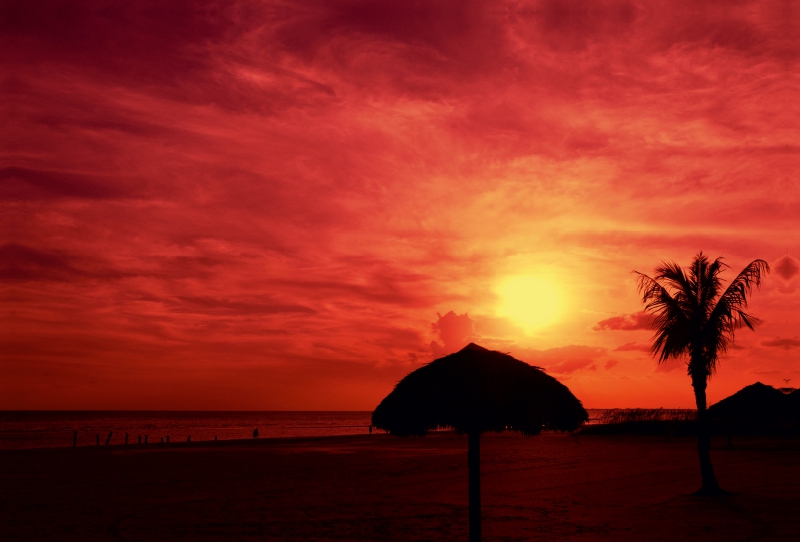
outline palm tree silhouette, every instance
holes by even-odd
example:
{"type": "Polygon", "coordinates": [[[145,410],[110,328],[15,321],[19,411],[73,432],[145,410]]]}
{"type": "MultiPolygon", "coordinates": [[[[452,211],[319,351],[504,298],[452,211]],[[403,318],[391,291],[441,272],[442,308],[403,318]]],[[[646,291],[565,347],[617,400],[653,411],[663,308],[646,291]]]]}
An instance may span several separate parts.
{"type": "Polygon", "coordinates": [[[728,267],[720,257],[711,262],[701,251],[694,258],[686,273],[676,262],[664,261],[657,267],[653,278],[636,271],[638,288],[646,310],[654,315],[653,327],[655,331],[651,351],[660,363],[677,358],[688,359],[687,367],[694,391],[698,415],[698,451],[701,469],[702,487],[696,495],[717,495],[724,494],[716,479],[710,459],[710,433],[706,408],[706,391],[708,378],[715,372],[720,356],[733,341],[735,330],[743,326],[753,329],[758,319],[744,312],[752,286],[760,286],[762,277],[771,271],[766,261],[758,259],[746,266],[724,291],[720,276],[721,271],[728,267]]]}

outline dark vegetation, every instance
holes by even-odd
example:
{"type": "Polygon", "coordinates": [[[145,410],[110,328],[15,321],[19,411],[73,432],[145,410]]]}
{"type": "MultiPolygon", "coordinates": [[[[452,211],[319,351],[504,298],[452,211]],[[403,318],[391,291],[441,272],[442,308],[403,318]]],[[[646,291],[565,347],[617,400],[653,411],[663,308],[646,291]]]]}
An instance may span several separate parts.
{"type": "Polygon", "coordinates": [[[696,411],[689,409],[611,409],[606,411],[597,419],[598,423],[585,426],[580,430],[580,434],[591,435],[687,435],[696,435],[696,411]]]}
{"type": "MultiPolygon", "coordinates": [[[[718,436],[745,435],[800,436],[800,389],[788,393],[758,382],[709,407],[707,411],[710,434],[718,436]]],[[[697,436],[697,411],[692,409],[611,409],[605,411],[597,420],[596,424],[584,426],[578,433],[586,435],[636,435],[697,436]]]]}

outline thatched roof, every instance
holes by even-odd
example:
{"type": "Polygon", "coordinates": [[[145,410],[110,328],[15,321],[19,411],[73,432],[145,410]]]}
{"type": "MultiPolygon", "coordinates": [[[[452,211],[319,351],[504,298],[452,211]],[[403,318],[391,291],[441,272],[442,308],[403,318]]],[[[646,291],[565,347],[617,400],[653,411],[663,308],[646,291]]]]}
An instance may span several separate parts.
{"type": "Polygon", "coordinates": [[[768,421],[772,421],[790,418],[790,397],[773,387],[758,382],[744,388],[730,396],[709,407],[708,412],[710,418],[723,420],[730,419],[754,419],[768,421]]]}
{"type": "Polygon", "coordinates": [[[796,389],[788,395],[788,406],[791,417],[795,420],[800,420],[800,389],[796,389]]]}
{"type": "Polygon", "coordinates": [[[580,401],[562,384],[539,368],[527,364],[501,352],[491,351],[472,343],[460,351],[436,360],[414,371],[401,380],[394,389],[378,406],[372,414],[373,426],[399,436],[423,435],[429,430],[440,428],[453,429],[462,433],[511,430],[530,435],[538,434],[543,429],[572,431],[589,419],[580,401]]]}

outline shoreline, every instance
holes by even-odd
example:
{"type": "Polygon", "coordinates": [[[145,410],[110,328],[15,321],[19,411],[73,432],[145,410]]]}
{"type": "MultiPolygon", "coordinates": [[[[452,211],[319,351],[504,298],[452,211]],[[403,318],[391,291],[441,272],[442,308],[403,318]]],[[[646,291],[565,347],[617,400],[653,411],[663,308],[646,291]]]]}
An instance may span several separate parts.
{"type": "MultiPolygon", "coordinates": [[[[106,450],[110,451],[197,448],[218,448],[242,446],[268,446],[272,444],[299,444],[352,439],[365,439],[390,438],[409,441],[449,435],[466,439],[466,435],[460,435],[453,430],[443,430],[431,431],[425,436],[397,437],[381,430],[376,430],[373,434],[360,433],[333,435],[305,436],[286,436],[230,439],[181,441],[139,443],[133,442],[127,444],[119,443],[101,444],[88,444],[60,446],[48,446],[25,448],[0,448],[0,454],[15,452],[31,452],[53,450],[106,450]]],[[[511,438],[534,439],[551,435],[562,435],[577,439],[598,438],[620,439],[633,438],[651,439],[664,441],[686,439],[696,441],[696,435],[685,433],[649,433],[603,432],[589,431],[583,434],[580,430],[572,433],[553,431],[542,431],[541,435],[533,436],[526,436],[509,431],[498,433],[489,432],[482,434],[482,438],[511,438]]],[[[788,442],[795,441],[800,443],[800,437],[796,434],[783,435],[771,434],[734,434],[735,441],[788,442]]],[[[718,448],[728,448],[725,433],[712,433],[712,443],[719,441],[718,448]]],[[[613,427],[620,424],[593,424],[584,427],[596,428],[603,425],[613,427]]]]}
{"type": "MultiPolygon", "coordinates": [[[[212,441],[216,435],[222,441],[250,439],[254,428],[259,428],[262,438],[284,438],[322,436],[366,435],[371,421],[369,411],[134,411],[0,411],[0,449],[26,449],[71,447],[77,432],[78,447],[104,445],[109,433],[114,433],[110,445],[120,445],[127,434],[129,438],[128,446],[135,446],[139,437],[150,436],[149,445],[158,445],[163,437],[172,436],[172,443],[185,442],[190,435],[194,442],[212,441]]],[[[599,425],[600,414],[608,411],[590,408],[590,420],[585,427],[599,425]]],[[[656,409],[659,413],[665,409],[656,409]]]]}

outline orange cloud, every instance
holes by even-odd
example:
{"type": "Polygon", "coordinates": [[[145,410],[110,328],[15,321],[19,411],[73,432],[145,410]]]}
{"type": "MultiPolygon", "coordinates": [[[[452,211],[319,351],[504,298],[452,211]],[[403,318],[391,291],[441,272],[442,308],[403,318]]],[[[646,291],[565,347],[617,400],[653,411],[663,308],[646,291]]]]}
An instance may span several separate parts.
{"type": "Polygon", "coordinates": [[[637,313],[627,314],[603,320],[599,322],[592,328],[594,331],[617,330],[627,330],[625,331],[644,329],[651,329],[653,316],[642,311],[637,313]]]}
{"type": "Polygon", "coordinates": [[[641,351],[650,352],[651,348],[649,345],[637,344],[639,343],[631,342],[630,343],[626,343],[615,348],[614,347],[614,351],[641,351]]]}
{"type": "Polygon", "coordinates": [[[539,350],[533,349],[520,349],[512,350],[512,354],[518,355],[522,359],[534,365],[542,367],[551,373],[565,375],[570,374],[582,369],[591,369],[593,364],[606,353],[606,348],[582,345],[569,345],[565,346],[539,350]]]}

